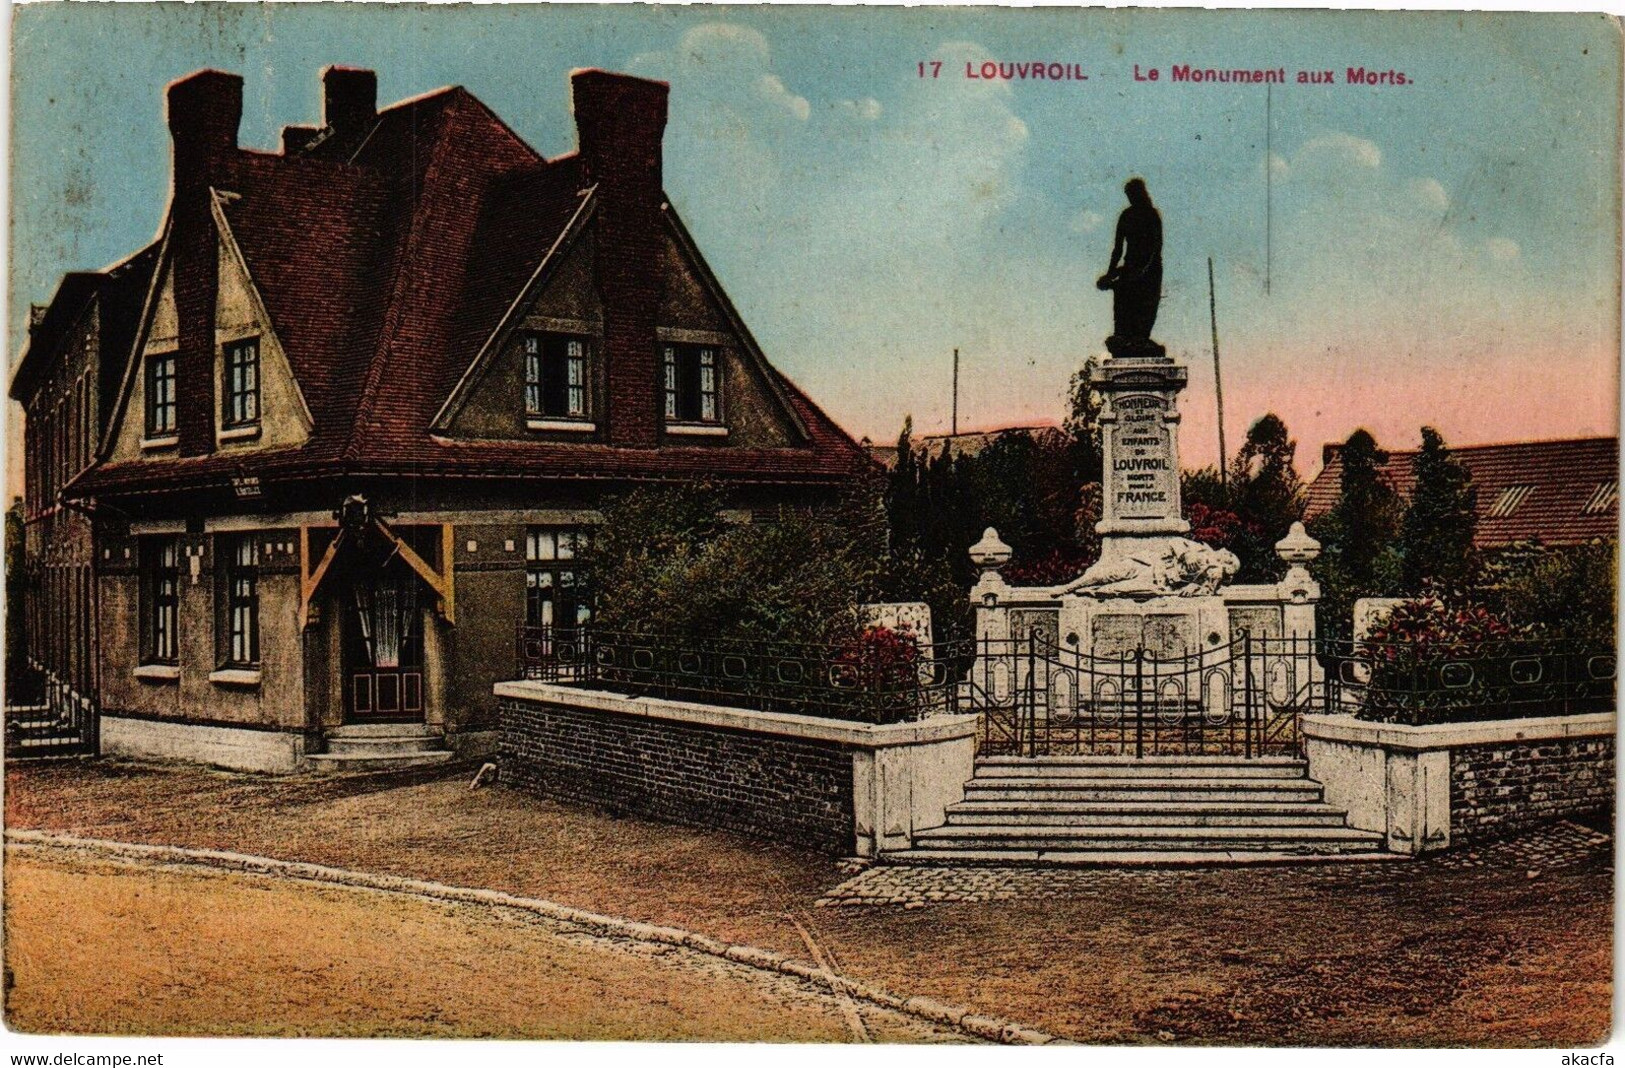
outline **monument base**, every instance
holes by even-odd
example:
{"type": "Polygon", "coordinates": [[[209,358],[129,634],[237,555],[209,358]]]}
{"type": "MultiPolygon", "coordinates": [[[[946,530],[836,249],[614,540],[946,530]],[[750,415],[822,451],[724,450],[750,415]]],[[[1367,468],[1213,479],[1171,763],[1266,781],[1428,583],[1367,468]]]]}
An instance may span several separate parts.
{"type": "Polygon", "coordinates": [[[1116,335],[1106,338],[1106,348],[1112,357],[1123,359],[1166,359],[1166,347],[1148,338],[1127,338],[1116,335]]]}
{"type": "Polygon", "coordinates": [[[1224,598],[1218,595],[1186,596],[1157,596],[1140,599],[1117,596],[1091,596],[1084,594],[1066,594],[1060,599],[1058,626],[1065,647],[1098,660],[1128,655],[1132,657],[1138,648],[1157,660],[1169,661],[1221,650],[1231,641],[1230,613],[1224,598]]]}

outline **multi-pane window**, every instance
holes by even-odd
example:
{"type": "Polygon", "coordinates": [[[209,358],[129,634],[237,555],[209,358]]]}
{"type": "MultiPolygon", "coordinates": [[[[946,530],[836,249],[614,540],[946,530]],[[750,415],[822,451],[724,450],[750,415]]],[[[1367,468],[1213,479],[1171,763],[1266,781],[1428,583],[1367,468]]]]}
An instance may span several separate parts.
{"type": "Polygon", "coordinates": [[[530,416],[562,418],[583,418],[587,415],[586,386],[587,342],[582,338],[559,335],[529,334],[524,337],[525,399],[526,414],[530,416]]]}
{"type": "Polygon", "coordinates": [[[223,425],[229,428],[255,425],[260,420],[260,381],[259,342],[256,337],[231,343],[225,346],[225,377],[223,425]]]}
{"type": "Polygon", "coordinates": [[[233,666],[251,666],[259,663],[259,645],[256,547],[251,537],[247,535],[224,540],[225,557],[225,662],[233,666]]]}
{"type": "Polygon", "coordinates": [[[178,627],[179,553],[177,539],[170,537],[144,538],[140,547],[144,599],[143,610],[145,629],[145,662],[172,664],[177,661],[178,651],[177,633],[178,627]]]}
{"type": "Polygon", "coordinates": [[[590,534],[586,529],[565,527],[532,527],[526,533],[526,623],[530,626],[578,627],[587,623],[591,615],[590,587],[579,563],[588,546],[590,534]]]}
{"type": "Polygon", "coordinates": [[[717,389],[718,351],[714,346],[666,344],[663,349],[665,416],[671,422],[715,422],[719,420],[718,393],[717,389]]]}
{"type": "Polygon", "coordinates": [[[174,433],[177,427],[176,418],[176,353],[162,353],[149,356],[146,363],[146,432],[150,438],[174,433]]]}

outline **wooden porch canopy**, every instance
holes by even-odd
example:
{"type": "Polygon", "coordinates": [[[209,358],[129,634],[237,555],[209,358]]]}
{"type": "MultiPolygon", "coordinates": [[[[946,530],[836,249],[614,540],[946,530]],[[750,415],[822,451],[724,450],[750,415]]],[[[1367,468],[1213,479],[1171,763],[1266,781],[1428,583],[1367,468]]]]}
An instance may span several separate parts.
{"type": "MultiPolygon", "coordinates": [[[[398,534],[379,518],[369,517],[366,529],[377,533],[403,562],[436,594],[436,613],[448,623],[455,624],[454,534],[452,524],[440,524],[443,570],[438,572],[398,534]]],[[[355,538],[350,527],[341,526],[313,567],[311,559],[311,526],[300,528],[300,585],[299,628],[306,629],[312,621],[311,605],[342,547],[355,538]]]]}

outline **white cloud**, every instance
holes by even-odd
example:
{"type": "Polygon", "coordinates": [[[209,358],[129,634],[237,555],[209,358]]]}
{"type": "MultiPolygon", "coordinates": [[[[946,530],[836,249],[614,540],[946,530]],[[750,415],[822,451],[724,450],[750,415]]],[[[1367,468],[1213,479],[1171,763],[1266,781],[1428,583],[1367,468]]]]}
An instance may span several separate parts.
{"type": "Polygon", "coordinates": [[[864,121],[875,121],[880,118],[884,110],[880,102],[872,96],[855,100],[843,100],[838,102],[837,107],[845,114],[864,121]]]}
{"type": "Polygon", "coordinates": [[[1438,211],[1447,210],[1450,204],[1449,197],[1440,182],[1432,178],[1413,178],[1408,183],[1408,187],[1413,196],[1425,206],[1438,211]]]}
{"type": "Polygon", "coordinates": [[[778,75],[764,74],[760,78],[758,83],[762,96],[774,104],[783,107],[800,121],[806,122],[810,114],[810,104],[807,98],[790,92],[778,75]]]}
{"type": "Polygon", "coordinates": [[[1518,258],[1522,252],[1519,244],[1513,240],[1501,237],[1492,237],[1485,242],[1486,250],[1493,259],[1499,262],[1510,262],[1518,258]]]}
{"type": "Polygon", "coordinates": [[[1100,213],[1086,209],[1081,211],[1070,221],[1069,228],[1076,233],[1087,233],[1093,231],[1105,220],[1100,213]]]}
{"type": "Polygon", "coordinates": [[[1320,157],[1352,164],[1360,167],[1372,169],[1380,167],[1382,160],[1382,151],[1374,142],[1339,130],[1306,141],[1300,148],[1294,162],[1300,163],[1320,157]]]}

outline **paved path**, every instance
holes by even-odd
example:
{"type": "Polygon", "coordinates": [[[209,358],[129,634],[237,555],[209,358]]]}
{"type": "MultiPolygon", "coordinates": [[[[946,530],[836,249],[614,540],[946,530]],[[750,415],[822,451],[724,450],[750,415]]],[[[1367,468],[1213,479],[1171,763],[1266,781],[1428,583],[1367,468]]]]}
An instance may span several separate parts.
{"type": "MultiPolygon", "coordinates": [[[[1058,899],[1128,887],[1177,888],[1184,875],[1179,868],[1148,868],[1120,867],[1056,868],[995,866],[876,866],[865,870],[829,890],[815,903],[819,907],[867,905],[918,908],[939,903],[1058,899]]],[[[1607,856],[1613,846],[1611,836],[1574,823],[1560,822],[1535,832],[1504,841],[1457,850],[1420,863],[1423,871],[1483,868],[1524,873],[1524,878],[1539,878],[1541,874],[1581,866],[1607,856]]],[[[1316,863],[1351,864],[1337,858],[1316,858],[1316,863]]],[[[1408,863],[1397,859],[1388,863],[1408,863]]]]}
{"type": "Polygon", "coordinates": [[[99,857],[85,851],[9,846],[6,868],[9,1025],[23,1031],[131,1034],[394,1036],[827,1041],[966,1041],[955,1031],[816,989],[807,983],[673,945],[607,937],[523,911],[259,875],[99,857]]]}

